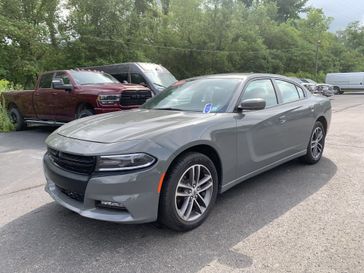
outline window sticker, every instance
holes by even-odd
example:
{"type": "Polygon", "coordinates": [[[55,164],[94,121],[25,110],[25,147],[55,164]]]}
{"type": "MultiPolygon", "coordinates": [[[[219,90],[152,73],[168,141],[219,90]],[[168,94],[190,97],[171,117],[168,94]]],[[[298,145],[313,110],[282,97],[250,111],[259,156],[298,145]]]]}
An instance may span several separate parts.
{"type": "Polygon", "coordinates": [[[210,112],[212,109],[212,105],[213,104],[209,103],[205,105],[203,111],[203,113],[210,113],[210,112]]]}

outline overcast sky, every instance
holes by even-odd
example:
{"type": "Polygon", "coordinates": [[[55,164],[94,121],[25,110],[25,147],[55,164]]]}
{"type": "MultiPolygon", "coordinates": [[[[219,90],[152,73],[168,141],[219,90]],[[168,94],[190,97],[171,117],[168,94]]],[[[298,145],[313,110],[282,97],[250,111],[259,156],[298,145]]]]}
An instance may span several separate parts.
{"type": "Polygon", "coordinates": [[[364,0],[309,0],[307,4],[317,8],[322,8],[327,16],[335,18],[331,24],[330,30],[335,31],[343,29],[351,22],[356,21],[360,21],[364,24],[364,0]]]}

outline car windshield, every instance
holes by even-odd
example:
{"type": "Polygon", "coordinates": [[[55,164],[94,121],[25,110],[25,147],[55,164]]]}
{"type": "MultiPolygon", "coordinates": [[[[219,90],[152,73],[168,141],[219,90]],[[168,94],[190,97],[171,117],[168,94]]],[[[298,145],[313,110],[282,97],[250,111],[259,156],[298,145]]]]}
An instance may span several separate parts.
{"type": "Polygon", "coordinates": [[[71,71],[70,73],[78,85],[92,85],[120,83],[120,82],[115,79],[115,78],[108,74],[104,73],[89,71],[71,71]]]}
{"type": "Polygon", "coordinates": [[[217,79],[206,78],[200,79],[179,82],[171,86],[161,93],[148,101],[141,107],[145,109],[169,110],[186,111],[190,111],[208,113],[212,113],[225,112],[237,87],[242,80],[236,79],[217,79]]]}
{"type": "Polygon", "coordinates": [[[150,70],[150,71],[145,72],[146,76],[149,78],[153,85],[155,85],[157,89],[163,89],[169,86],[177,81],[176,79],[171,73],[167,72],[162,72],[154,70],[150,70]]]}

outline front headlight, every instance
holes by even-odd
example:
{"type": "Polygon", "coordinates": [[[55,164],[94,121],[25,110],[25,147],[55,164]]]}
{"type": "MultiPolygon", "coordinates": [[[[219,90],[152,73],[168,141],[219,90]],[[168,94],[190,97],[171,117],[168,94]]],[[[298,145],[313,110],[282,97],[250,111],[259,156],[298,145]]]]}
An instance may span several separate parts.
{"type": "Polygon", "coordinates": [[[106,95],[99,95],[97,99],[98,100],[100,104],[105,105],[112,105],[118,103],[120,100],[120,95],[118,94],[108,94],[106,95]]]}
{"type": "Polygon", "coordinates": [[[148,154],[140,153],[134,153],[136,154],[114,155],[106,156],[102,156],[98,157],[96,168],[96,171],[121,171],[132,170],[149,167],[155,163],[156,159],[148,154]]]}

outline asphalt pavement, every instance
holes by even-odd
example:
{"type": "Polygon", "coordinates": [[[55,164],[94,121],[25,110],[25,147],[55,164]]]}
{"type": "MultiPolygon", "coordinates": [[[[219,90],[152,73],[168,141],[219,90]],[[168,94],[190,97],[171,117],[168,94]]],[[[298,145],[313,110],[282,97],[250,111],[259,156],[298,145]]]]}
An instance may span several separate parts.
{"type": "Polygon", "coordinates": [[[84,218],[56,204],[44,191],[45,180],[42,173],[41,158],[45,151],[44,139],[55,129],[47,127],[34,127],[22,132],[0,133],[0,272],[206,272],[364,272],[364,93],[353,93],[336,96],[332,101],[333,117],[326,144],[324,156],[316,166],[306,166],[295,160],[249,180],[233,188],[219,197],[215,207],[207,221],[197,229],[186,233],[177,233],[153,224],[133,225],[123,225],[98,221],[84,218]]]}

